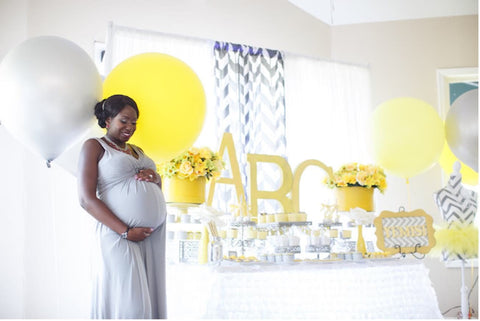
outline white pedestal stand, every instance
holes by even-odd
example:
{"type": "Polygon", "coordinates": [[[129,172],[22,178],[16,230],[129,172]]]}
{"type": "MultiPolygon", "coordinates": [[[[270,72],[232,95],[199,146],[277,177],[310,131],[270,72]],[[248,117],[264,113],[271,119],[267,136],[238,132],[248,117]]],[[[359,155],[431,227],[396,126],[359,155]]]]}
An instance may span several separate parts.
{"type": "Polygon", "coordinates": [[[462,318],[464,319],[468,319],[469,314],[468,293],[468,288],[465,284],[465,262],[466,261],[462,260],[461,271],[461,276],[462,286],[460,290],[461,294],[461,308],[462,318]]]}

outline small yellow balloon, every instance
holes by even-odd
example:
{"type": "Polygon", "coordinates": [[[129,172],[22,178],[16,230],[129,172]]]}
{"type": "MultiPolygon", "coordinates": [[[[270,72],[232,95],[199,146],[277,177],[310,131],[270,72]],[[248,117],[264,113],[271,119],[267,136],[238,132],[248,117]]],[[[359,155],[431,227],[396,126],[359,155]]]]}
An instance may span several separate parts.
{"type": "Polygon", "coordinates": [[[102,93],[105,98],[115,94],[123,94],[131,97],[136,101],[140,112],[137,129],[130,142],[139,146],[157,163],[170,159],[189,147],[194,143],[201,131],[205,117],[206,109],[206,99],[203,87],[200,80],[193,70],[184,62],[174,57],[160,53],[145,53],[128,58],[115,67],[105,79],[102,93]]]}
{"type": "Polygon", "coordinates": [[[454,155],[449,146],[448,143],[445,143],[442,153],[439,159],[439,163],[442,168],[447,175],[450,175],[453,171],[453,164],[457,161],[461,162],[461,167],[460,172],[462,176],[462,183],[474,186],[478,185],[478,173],[468,166],[462,162],[454,155]]]}
{"type": "Polygon", "coordinates": [[[388,171],[395,175],[408,179],[430,168],[438,159],[442,151],[445,139],[443,123],[437,112],[427,103],[419,99],[403,97],[387,101],[378,106],[373,114],[372,129],[371,137],[373,141],[373,150],[376,161],[388,171]]]}

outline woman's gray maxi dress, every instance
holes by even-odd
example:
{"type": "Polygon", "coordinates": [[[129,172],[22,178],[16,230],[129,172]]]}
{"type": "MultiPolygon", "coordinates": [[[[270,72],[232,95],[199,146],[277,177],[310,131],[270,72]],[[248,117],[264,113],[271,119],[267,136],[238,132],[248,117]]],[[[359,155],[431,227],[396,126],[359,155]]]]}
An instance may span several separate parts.
{"type": "Polygon", "coordinates": [[[122,239],[120,235],[101,223],[97,222],[96,233],[96,251],[93,259],[94,273],[91,318],[113,318],[117,319],[126,318],[143,319],[152,318],[157,319],[166,318],[165,263],[166,205],[162,191],[156,183],[136,180],[134,177],[138,170],[145,168],[151,168],[155,170],[155,163],[136,146],[131,145],[140,157],[137,159],[130,155],[116,150],[109,146],[101,139],[97,139],[106,151],[98,164],[98,174],[97,193],[99,198],[126,224],[131,227],[151,227],[156,230],[142,242],[134,242],[122,239]]]}

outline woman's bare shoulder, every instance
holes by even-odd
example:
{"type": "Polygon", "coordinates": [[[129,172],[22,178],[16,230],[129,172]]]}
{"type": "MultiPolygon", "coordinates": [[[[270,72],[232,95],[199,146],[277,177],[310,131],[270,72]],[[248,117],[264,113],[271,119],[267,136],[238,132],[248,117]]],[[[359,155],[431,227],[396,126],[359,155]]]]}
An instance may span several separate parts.
{"type": "Polygon", "coordinates": [[[86,139],[84,143],[90,143],[94,142],[100,144],[98,140],[101,138],[92,137],[90,138],[87,139],[87,141],[86,139]]]}
{"type": "Polygon", "coordinates": [[[103,153],[104,149],[100,142],[95,138],[89,138],[83,143],[82,150],[83,153],[92,153],[99,154],[103,153]]]}

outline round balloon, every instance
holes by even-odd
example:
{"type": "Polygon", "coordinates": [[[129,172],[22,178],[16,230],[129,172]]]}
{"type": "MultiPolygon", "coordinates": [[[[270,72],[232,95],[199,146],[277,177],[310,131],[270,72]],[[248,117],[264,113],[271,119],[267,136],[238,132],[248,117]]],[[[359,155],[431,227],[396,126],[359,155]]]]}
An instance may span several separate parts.
{"type": "Polygon", "coordinates": [[[49,161],[53,160],[85,133],[93,116],[93,108],[96,102],[101,98],[102,90],[102,80],[93,61],[84,50],[71,41],[59,37],[43,36],[27,40],[8,52],[0,64],[0,95],[2,99],[0,106],[0,119],[10,133],[23,143],[37,152],[45,159],[49,161]]]}
{"type": "Polygon", "coordinates": [[[466,164],[478,173],[478,89],[474,89],[466,92],[459,96],[452,104],[447,114],[445,121],[445,133],[446,139],[452,151],[459,160],[466,164]]]}
{"type": "Polygon", "coordinates": [[[377,163],[393,174],[405,178],[410,178],[430,168],[438,159],[442,151],[444,142],[444,133],[442,121],[433,107],[421,100],[408,97],[403,97],[387,101],[378,106],[373,114],[371,137],[373,141],[373,152],[377,163]]]}
{"type": "Polygon", "coordinates": [[[453,166],[458,160],[461,164],[460,173],[462,176],[462,182],[469,185],[476,186],[478,183],[478,173],[471,168],[467,165],[460,161],[453,153],[447,143],[445,143],[441,155],[438,161],[444,172],[449,176],[452,172],[453,166]]]}
{"type": "Polygon", "coordinates": [[[104,97],[108,97],[114,94],[122,94],[130,96],[137,102],[140,113],[136,132],[132,138],[132,143],[136,144],[158,163],[170,159],[192,145],[197,138],[202,128],[206,110],[206,99],[203,87],[197,75],[186,63],[172,56],[160,53],[145,53],[128,58],[115,67],[106,78],[104,82],[104,97]]]}

